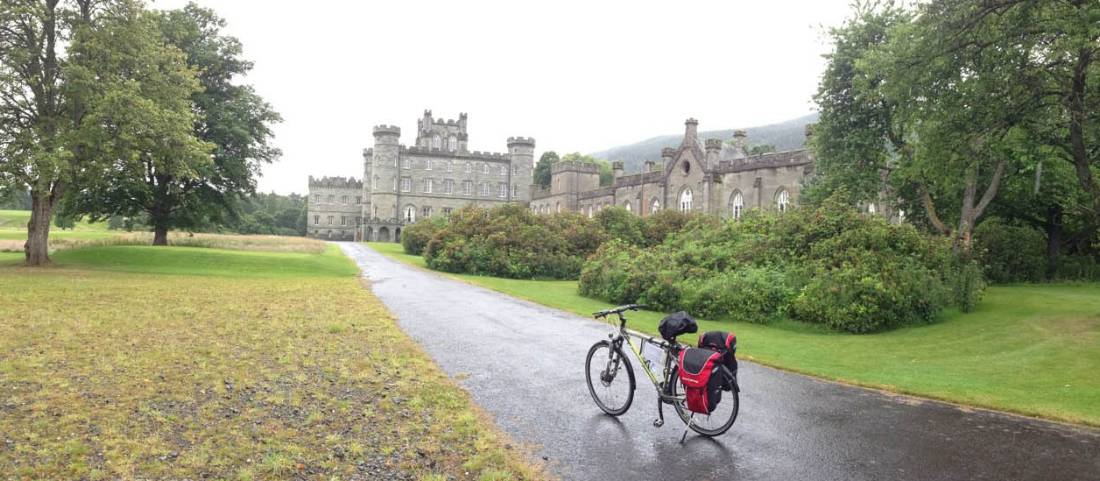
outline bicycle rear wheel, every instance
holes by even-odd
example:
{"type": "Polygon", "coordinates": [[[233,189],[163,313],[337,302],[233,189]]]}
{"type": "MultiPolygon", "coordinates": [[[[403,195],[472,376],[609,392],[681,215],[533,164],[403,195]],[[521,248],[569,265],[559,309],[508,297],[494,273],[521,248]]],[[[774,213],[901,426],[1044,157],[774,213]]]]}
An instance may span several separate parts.
{"type": "Polygon", "coordinates": [[[631,364],[623,354],[622,350],[614,346],[608,341],[602,341],[593,345],[588,352],[585,364],[587,384],[591,395],[598,407],[606,413],[613,416],[618,416],[626,412],[631,406],[635,388],[635,379],[631,364]]]}
{"type": "MultiPolygon", "coordinates": [[[[677,400],[672,403],[679,416],[688,427],[701,435],[711,437],[721,435],[731,428],[737,417],[739,410],[739,399],[738,390],[722,391],[720,401],[713,411],[707,414],[693,412],[688,409],[686,404],[683,384],[679,381],[678,370],[674,369],[670,377],[670,381],[672,393],[677,400]]],[[[732,376],[727,376],[727,385],[733,386],[736,381],[732,376]]],[[[726,376],[726,371],[717,371],[713,375],[726,376]]]]}

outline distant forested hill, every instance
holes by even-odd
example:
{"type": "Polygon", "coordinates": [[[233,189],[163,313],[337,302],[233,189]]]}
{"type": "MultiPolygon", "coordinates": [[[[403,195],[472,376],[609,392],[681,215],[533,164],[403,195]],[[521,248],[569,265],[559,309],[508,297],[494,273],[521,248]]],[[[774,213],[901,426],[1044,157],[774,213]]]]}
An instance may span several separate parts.
{"type": "MultiPolygon", "coordinates": [[[[802,148],[805,140],[805,125],[817,121],[818,113],[804,116],[775,124],[746,128],[749,146],[770,144],[780,151],[802,148]]],[[[678,147],[684,135],[680,134],[655,137],[639,142],[592,153],[594,157],[609,160],[624,160],[627,172],[637,172],[642,170],[645,159],[659,161],[661,149],[665,147],[678,147]]],[[[723,140],[731,139],[735,129],[726,129],[700,132],[700,138],[719,138],[723,140]]]]}

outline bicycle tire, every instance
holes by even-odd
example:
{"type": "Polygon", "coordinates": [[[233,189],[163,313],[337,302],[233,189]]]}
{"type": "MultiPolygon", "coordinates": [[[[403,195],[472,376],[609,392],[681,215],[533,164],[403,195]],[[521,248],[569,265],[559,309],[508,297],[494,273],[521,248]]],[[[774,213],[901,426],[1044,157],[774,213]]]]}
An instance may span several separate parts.
{"type": "MultiPolygon", "coordinates": [[[[693,422],[693,415],[697,414],[687,409],[683,402],[672,402],[674,407],[682,421],[693,431],[703,436],[712,437],[722,435],[731,428],[735,422],[739,412],[739,394],[738,389],[734,389],[722,393],[722,399],[719,404],[719,406],[728,402],[732,402],[732,408],[730,417],[720,426],[716,429],[706,429],[693,422]]],[[[679,397],[683,395],[683,386],[679,380],[678,369],[674,369],[669,378],[671,389],[673,396],[679,397]]],[[[713,375],[727,375],[723,372],[719,371],[713,375]]],[[[730,382],[735,382],[735,379],[731,379],[730,382]]]]}
{"type": "MultiPolygon", "coordinates": [[[[601,341],[596,343],[590,348],[586,357],[585,366],[586,381],[591,396],[598,407],[607,414],[614,416],[622,415],[631,407],[636,386],[636,382],[631,363],[619,347],[614,346],[608,341],[601,341]],[[621,407],[608,406],[598,395],[592,379],[592,362],[595,355],[603,349],[613,352],[625,367],[628,388],[625,401],[621,407]]],[[[616,371],[615,377],[619,376],[616,371]]],[[[615,382],[613,378],[610,382],[615,382]]]]}

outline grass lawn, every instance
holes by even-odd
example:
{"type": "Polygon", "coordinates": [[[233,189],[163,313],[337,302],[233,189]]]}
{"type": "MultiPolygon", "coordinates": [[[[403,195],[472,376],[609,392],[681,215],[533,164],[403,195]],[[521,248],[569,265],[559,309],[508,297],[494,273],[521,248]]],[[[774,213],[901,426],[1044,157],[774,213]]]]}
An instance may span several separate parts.
{"type": "MultiPolygon", "coordinates": [[[[783,322],[768,326],[732,321],[700,321],[700,330],[728,330],[738,333],[740,355],[771,366],[855,384],[1059,420],[1100,426],[1100,316],[1100,283],[1072,284],[996,286],[989,288],[977,309],[972,313],[946,312],[938,323],[869,335],[839,334],[795,322],[783,322]]],[[[446,274],[458,279],[558,309],[586,316],[609,305],[577,294],[577,281],[516,280],[479,276],[446,274]]],[[[423,258],[404,254],[399,243],[370,243],[371,247],[396,260],[423,267],[423,258]]],[[[628,315],[630,327],[655,334],[661,313],[641,312],[628,315]]]]}
{"type": "Polygon", "coordinates": [[[57,252],[50,267],[33,269],[17,266],[20,254],[0,256],[0,469],[4,479],[379,479],[398,472],[420,480],[514,480],[543,478],[448,378],[398,328],[379,300],[363,287],[353,263],[331,247],[314,253],[179,247],[101,246],[57,252]]]}

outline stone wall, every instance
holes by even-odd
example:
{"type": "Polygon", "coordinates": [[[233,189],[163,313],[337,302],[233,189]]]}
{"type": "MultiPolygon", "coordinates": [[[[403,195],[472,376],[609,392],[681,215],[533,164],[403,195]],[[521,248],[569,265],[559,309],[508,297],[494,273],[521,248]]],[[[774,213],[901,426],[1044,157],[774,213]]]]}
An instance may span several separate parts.
{"type": "Polygon", "coordinates": [[[354,178],[326,177],[316,179],[311,176],[309,180],[309,193],[307,215],[307,237],[331,240],[354,240],[359,226],[362,222],[362,204],[363,198],[362,183],[354,178]]]}

